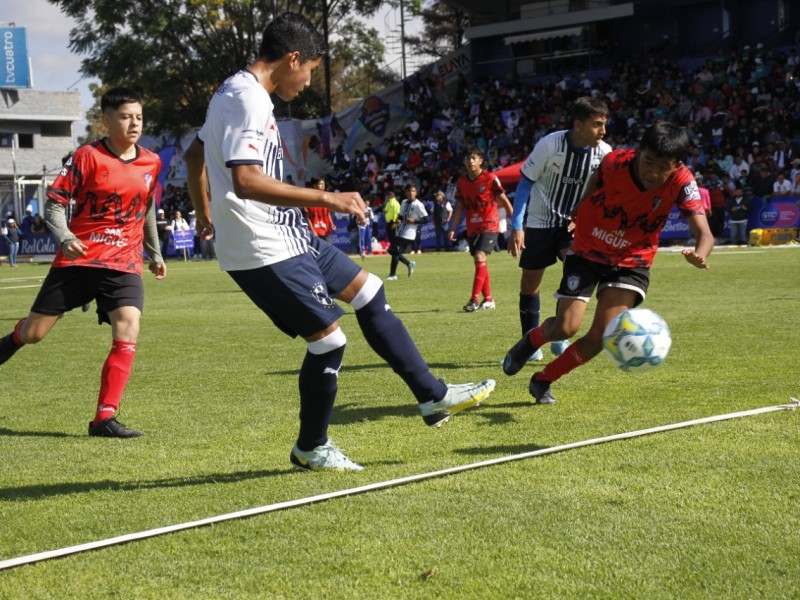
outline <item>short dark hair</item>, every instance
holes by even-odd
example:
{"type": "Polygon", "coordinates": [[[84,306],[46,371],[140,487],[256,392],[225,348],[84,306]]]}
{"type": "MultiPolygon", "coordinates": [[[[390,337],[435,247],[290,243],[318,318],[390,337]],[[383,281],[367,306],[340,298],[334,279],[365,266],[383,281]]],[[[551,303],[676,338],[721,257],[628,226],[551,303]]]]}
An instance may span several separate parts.
{"type": "Polygon", "coordinates": [[[671,123],[665,121],[661,121],[647,127],[640,141],[640,150],[646,150],[651,152],[662,158],[672,159],[680,163],[687,156],[689,144],[689,139],[684,129],[671,123]]]}
{"type": "Polygon", "coordinates": [[[609,109],[603,100],[589,96],[583,96],[574,101],[572,109],[573,120],[583,121],[596,116],[600,116],[607,117],[609,113],[609,109]]]}
{"type": "Polygon", "coordinates": [[[485,155],[482,149],[476,144],[468,144],[465,148],[463,153],[463,157],[466,158],[473,155],[479,156],[483,159],[485,155]]]}
{"type": "Polygon", "coordinates": [[[300,53],[300,62],[306,62],[323,56],[327,51],[325,40],[312,23],[306,18],[299,14],[291,12],[287,12],[272,20],[265,28],[259,50],[259,57],[269,62],[278,60],[288,53],[296,51],[300,53]]]}
{"type": "Polygon", "coordinates": [[[108,109],[114,110],[118,109],[121,105],[131,103],[137,103],[142,104],[142,96],[139,91],[130,87],[120,86],[111,89],[104,93],[101,98],[101,111],[104,112],[108,109]]]}

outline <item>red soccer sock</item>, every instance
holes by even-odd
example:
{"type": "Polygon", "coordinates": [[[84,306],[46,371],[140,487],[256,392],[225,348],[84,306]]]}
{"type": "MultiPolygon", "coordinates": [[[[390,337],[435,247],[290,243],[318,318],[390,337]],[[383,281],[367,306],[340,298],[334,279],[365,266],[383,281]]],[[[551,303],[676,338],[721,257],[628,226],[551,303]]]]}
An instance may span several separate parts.
{"type": "Polygon", "coordinates": [[[113,417],[119,409],[120,400],[130,375],[135,354],[136,343],[113,340],[111,349],[102,369],[100,390],[98,399],[96,416],[92,423],[96,424],[103,420],[113,417]]]}
{"type": "Polygon", "coordinates": [[[541,325],[531,330],[528,334],[528,340],[536,349],[540,348],[546,344],[547,340],[545,339],[542,326],[541,325]]]}
{"type": "Polygon", "coordinates": [[[484,287],[484,282],[488,277],[488,273],[485,261],[475,263],[475,271],[472,292],[472,300],[477,302],[484,287]]]}
{"type": "Polygon", "coordinates": [[[579,349],[577,343],[571,345],[563,354],[547,364],[541,372],[536,375],[536,379],[543,381],[554,382],[567,373],[588,361],[582,354],[579,349]]]}
{"type": "Polygon", "coordinates": [[[484,282],[482,287],[482,291],[485,301],[492,301],[492,296],[490,282],[490,275],[488,269],[484,261],[483,267],[485,274],[484,282]]]}
{"type": "Polygon", "coordinates": [[[26,317],[18,321],[14,328],[12,338],[13,342],[18,346],[25,345],[21,338],[21,330],[24,325],[26,321],[26,317]]]}

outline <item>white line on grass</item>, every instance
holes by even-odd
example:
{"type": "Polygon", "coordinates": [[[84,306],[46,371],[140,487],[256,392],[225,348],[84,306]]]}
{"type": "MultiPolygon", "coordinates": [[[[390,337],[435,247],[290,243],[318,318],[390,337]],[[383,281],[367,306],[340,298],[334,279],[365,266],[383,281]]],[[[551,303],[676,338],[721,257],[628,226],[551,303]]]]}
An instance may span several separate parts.
{"type": "Polygon", "coordinates": [[[800,400],[791,397],[791,404],[777,405],[708,417],[596,438],[478,462],[337,491],[273,504],[215,516],[199,520],[132,533],[106,539],[28,555],[0,561],[0,571],[19,566],[154,537],[231,520],[239,519],[368,492],[463,472],[480,468],[612,441],[620,440],[702,424],[727,420],[772,412],[797,409],[800,404],[800,400]]]}

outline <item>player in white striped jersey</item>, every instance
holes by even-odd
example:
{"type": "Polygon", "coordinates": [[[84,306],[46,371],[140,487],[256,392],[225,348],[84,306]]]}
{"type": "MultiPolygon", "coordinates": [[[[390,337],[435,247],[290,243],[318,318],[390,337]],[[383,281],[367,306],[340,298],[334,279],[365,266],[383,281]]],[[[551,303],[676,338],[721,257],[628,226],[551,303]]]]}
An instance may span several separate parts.
{"type": "MultiPolygon", "coordinates": [[[[583,196],[590,178],[611,147],[602,141],[609,110],[602,100],[582,96],[573,103],[573,125],[571,129],[553,132],[539,140],[521,168],[521,178],[514,195],[511,237],[509,241],[509,250],[514,257],[519,257],[522,270],[519,305],[522,334],[538,326],[540,317],[540,288],[545,269],[563,259],[572,242],[569,215],[583,196]]],[[[565,340],[551,343],[551,350],[557,355],[563,352],[569,342],[565,340]]],[[[531,360],[542,360],[541,351],[537,351],[531,360]]]]}
{"type": "MultiPolygon", "coordinates": [[[[361,466],[348,459],[327,437],[347,338],[337,323],[344,312],[334,299],[350,303],[367,342],[406,383],[417,400],[425,424],[439,426],[452,414],[481,402],[494,389],[494,381],[452,386],[433,376],[406,329],[388,305],[381,279],[365,270],[332,245],[311,234],[300,209],[311,206],[320,206],[364,220],[367,207],[358,192],[332,193],[323,190],[294,186],[282,182],[282,148],[270,96],[272,92],[288,103],[308,85],[326,50],[324,38],[304,16],[287,12],[273,20],[265,29],[257,60],[226,80],[210,100],[205,124],[185,154],[188,187],[196,214],[198,235],[204,240],[216,233],[215,247],[220,265],[283,333],[306,340],[307,350],[299,375],[300,429],[289,459],[296,467],[312,470],[361,470],[361,466]]],[[[243,356],[242,365],[253,365],[252,357],[243,356]]]]}

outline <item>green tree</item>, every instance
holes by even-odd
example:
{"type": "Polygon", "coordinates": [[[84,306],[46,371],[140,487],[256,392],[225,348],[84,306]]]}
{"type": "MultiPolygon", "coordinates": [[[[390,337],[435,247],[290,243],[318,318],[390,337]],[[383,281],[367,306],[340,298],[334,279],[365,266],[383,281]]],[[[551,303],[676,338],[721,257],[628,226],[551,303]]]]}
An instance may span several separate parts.
{"type": "MultiPolygon", "coordinates": [[[[331,58],[331,72],[348,75],[331,79],[331,97],[346,97],[343,86],[349,89],[358,78],[357,74],[362,65],[352,61],[371,60],[365,64],[363,76],[377,75],[376,66],[382,62],[384,49],[376,34],[370,34],[364,25],[346,17],[351,14],[370,16],[381,6],[382,0],[140,0],[125,3],[110,0],[47,0],[78,22],[70,34],[70,50],[84,56],[80,72],[103,82],[100,86],[131,85],[140,88],[147,102],[147,131],[154,134],[169,133],[179,135],[203,123],[208,100],[216,87],[225,77],[254,61],[264,27],[277,14],[290,10],[303,14],[322,30],[323,2],[327,2],[330,39],[355,40],[342,60],[334,52],[331,58]]],[[[316,83],[291,104],[291,116],[298,118],[318,118],[325,115],[324,75],[321,68],[316,83]]],[[[344,49],[341,43],[330,41],[334,51],[344,49]]],[[[288,116],[289,107],[281,107],[288,116]]]]}
{"type": "Polygon", "coordinates": [[[407,36],[406,43],[414,54],[422,56],[428,56],[437,59],[463,46],[465,42],[465,29],[470,26],[469,15],[465,12],[441,0],[432,0],[424,3],[418,13],[423,23],[423,28],[419,36],[407,36]]]}

